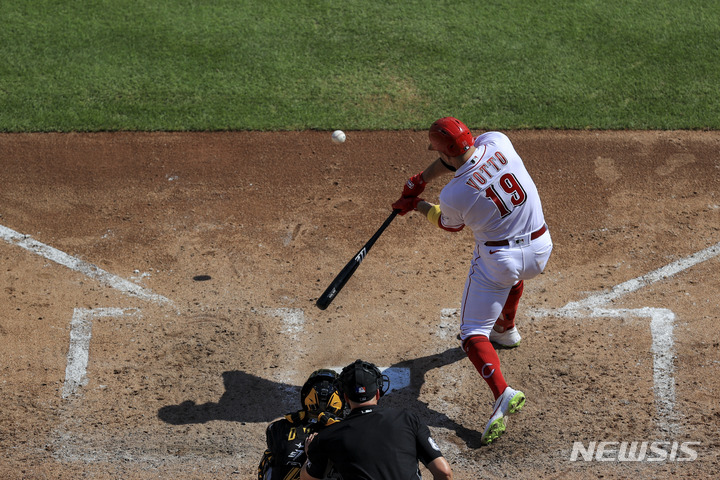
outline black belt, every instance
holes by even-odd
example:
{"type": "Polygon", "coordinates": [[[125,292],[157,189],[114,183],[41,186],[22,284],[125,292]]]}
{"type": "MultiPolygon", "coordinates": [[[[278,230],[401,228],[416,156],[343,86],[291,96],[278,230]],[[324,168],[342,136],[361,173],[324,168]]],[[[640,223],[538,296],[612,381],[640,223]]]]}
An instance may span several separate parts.
{"type": "MultiPolygon", "coordinates": [[[[502,240],[500,241],[488,241],[483,244],[486,246],[494,247],[501,246],[509,246],[510,242],[507,240],[502,240]]],[[[538,238],[542,235],[547,231],[547,226],[544,224],[541,228],[531,233],[530,238],[532,241],[538,238]]]]}

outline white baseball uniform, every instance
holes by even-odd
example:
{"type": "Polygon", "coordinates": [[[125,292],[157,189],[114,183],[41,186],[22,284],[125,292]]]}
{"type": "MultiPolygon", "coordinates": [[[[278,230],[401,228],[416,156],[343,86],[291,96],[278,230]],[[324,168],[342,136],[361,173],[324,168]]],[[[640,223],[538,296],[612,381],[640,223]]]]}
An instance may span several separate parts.
{"type": "Polygon", "coordinates": [[[476,244],[462,299],[461,314],[461,340],[474,335],[487,336],[501,313],[511,287],[519,281],[535,277],[543,271],[551,253],[553,244],[546,226],[537,188],[507,136],[499,132],[488,132],[477,137],[474,143],[476,150],[466,163],[455,172],[455,176],[442,190],[439,198],[441,213],[438,225],[445,230],[458,231],[467,226],[473,231],[476,244]]]}

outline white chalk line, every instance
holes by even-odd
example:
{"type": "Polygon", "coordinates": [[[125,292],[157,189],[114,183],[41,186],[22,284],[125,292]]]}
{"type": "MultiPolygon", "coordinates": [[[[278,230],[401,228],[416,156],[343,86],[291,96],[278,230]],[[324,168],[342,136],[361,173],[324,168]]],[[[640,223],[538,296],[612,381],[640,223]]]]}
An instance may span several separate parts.
{"type": "MultiPolygon", "coordinates": [[[[295,364],[291,361],[296,358],[298,353],[302,353],[305,342],[302,341],[305,324],[305,318],[304,311],[299,308],[292,308],[283,307],[272,309],[266,309],[265,313],[271,317],[280,319],[281,323],[280,325],[282,333],[288,336],[292,341],[293,347],[292,352],[294,357],[286,359],[292,364],[295,364]]],[[[386,374],[390,380],[390,386],[388,392],[401,389],[410,385],[410,368],[378,367],[382,373],[386,374]]],[[[295,388],[292,384],[292,379],[297,377],[300,373],[295,369],[284,369],[274,377],[284,385],[285,385],[284,392],[287,396],[288,400],[294,399],[296,395],[295,388]]],[[[326,367],[340,374],[343,367],[326,367]]]]}
{"type": "Polygon", "coordinates": [[[617,285],[607,292],[592,295],[580,301],[570,302],[559,309],[553,310],[541,309],[530,311],[530,315],[543,316],[606,318],[621,318],[628,317],[649,318],[652,341],[653,365],[653,386],[656,400],[657,422],[660,430],[674,434],[679,431],[675,402],[676,396],[674,376],[675,369],[674,358],[674,338],[673,333],[676,316],[670,309],[645,307],[637,309],[609,309],[602,306],[625,295],[673,276],[698,264],[720,255],[720,242],[712,246],[639,277],[617,285]]]}
{"type": "Polygon", "coordinates": [[[626,318],[630,317],[650,319],[650,328],[652,341],[651,348],[653,355],[653,388],[656,400],[657,424],[660,430],[671,433],[678,433],[679,429],[677,422],[677,413],[675,409],[675,401],[676,397],[674,375],[675,371],[674,358],[674,341],[673,332],[676,315],[670,309],[645,307],[637,309],[610,309],[594,308],[590,316],[596,318],[600,317],[611,318],[626,318]]]}
{"type": "Polygon", "coordinates": [[[569,311],[574,317],[578,311],[585,309],[590,309],[604,305],[624,295],[638,290],[641,288],[673,276],[698,264],[720,255],[720,242],[714,245],[687,257],[676,261],[642,276],[630,280],[617,285],[608,292],[592,295],[578,302],[570,302],[566,305],[558,310],[553,311],[552,315],[559,316],[569,316],[564,313],[569,311]]]}
{"type": "Polygon", "coordinates": [[[19,247],[92,278],[123,293],[154,303],[172,305],[171,301],[166,297],[156,294],[151,291],[118,276],[110,273],[88,262],[79,259],[48,245],[42,243],[33,239],[28,235],[22,234],[4,226],[0,225],[0,237],[8,243],[19,247]]]}
{"type": "MultiPolygon", "coordinates": [[[[296,359],[301,357],[305,351],[305,345],[307,342],[303,341],[303,335],[305,327],[305,318],[304,311],[299,308],[294,308],[282,307],[273,309],[264,309],[264,314],[280,320],[281,333],[286,335],[292,347],[284,350],[283,362],[287,365],[297,366],[296,359]]],[[[287,368],[277,369],[273,379],[281,385],[281,389],[286,402],[293,403],[296,395],[292,382],[300,373],[293,367],[287,368]]]]}
{"type": "Polygon", "coordinates": [[[299,308],[277,308],[267,310],[267,314],[274,318],[279,318],[281,321],[282,333],[287,334],[293,342],[300,342],[304,330],[305,320],[304,311],[299,308]]]}
{"type": "Polygon", "coordinates": [[[75,308],[71,322],[70,341],[67,357],[66,373],[61,398],[66,399],[77,393],[79,387],[87,385],[88,381],[86,373],[89,360],[89,351],[92,332],[92,324],[93,318],[112,317],[118,317],[137,314],[140,310],[134,309],[108,308],[91,309],[75,308]]]}

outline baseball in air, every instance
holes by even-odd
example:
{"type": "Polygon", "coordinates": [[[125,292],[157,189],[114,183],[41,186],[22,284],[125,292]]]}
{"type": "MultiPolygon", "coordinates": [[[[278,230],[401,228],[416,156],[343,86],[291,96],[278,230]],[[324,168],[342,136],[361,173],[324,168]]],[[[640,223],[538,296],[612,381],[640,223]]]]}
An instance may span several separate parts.
{"type": "Polygon", "coordinates": [[[346,138],[346,134],[343,131],[339,130],[335,130],[332,134],[331,138],[334,143],[341,143],[345,142],[346,138]]]}

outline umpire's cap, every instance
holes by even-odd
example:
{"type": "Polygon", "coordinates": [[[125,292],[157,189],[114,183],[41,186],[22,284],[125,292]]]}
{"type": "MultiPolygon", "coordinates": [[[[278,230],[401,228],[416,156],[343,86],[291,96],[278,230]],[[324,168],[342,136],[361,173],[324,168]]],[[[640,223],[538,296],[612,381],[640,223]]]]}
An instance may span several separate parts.
{"type": "Polygon", "coordinates": [[[385,394],[389,387],[389,378],[381,373],[380,371],[374,364],[359,359],[354,362],[343,369],[340,375],[340,380],[342,391],[352,401],[358,403],[363,403],[372,399],[379,390],[381,396],[385,394]]]}

